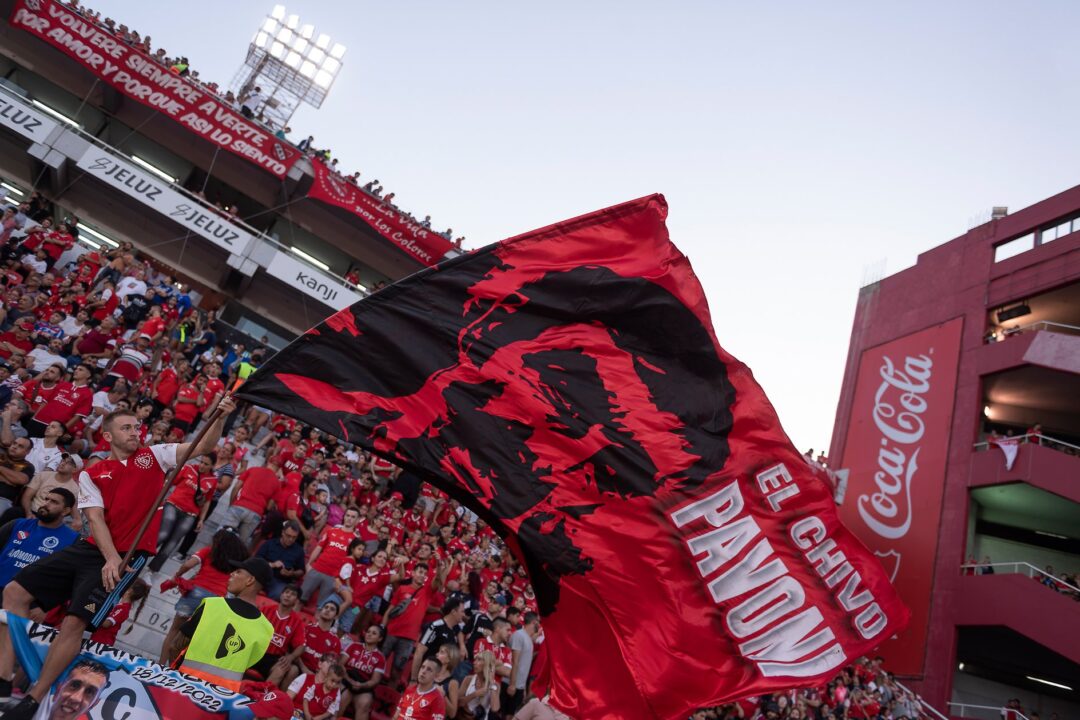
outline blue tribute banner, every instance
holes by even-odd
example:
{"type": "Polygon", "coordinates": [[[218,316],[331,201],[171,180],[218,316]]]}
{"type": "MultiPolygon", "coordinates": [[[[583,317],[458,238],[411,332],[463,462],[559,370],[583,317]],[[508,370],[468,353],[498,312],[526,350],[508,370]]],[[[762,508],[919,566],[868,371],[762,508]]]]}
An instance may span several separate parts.
{"type": "MultiPolygon", "coordinates": [[[[158,664],[146,658],[97,642],[83,641],[82,651],[53,687],[36,715],[34,720],[46,720],[57,717],[91,720],[170,720],[178,718],[185,720],[247,720],[255,717],[250,708],[252,699],[158,664]]],[[[19,616],[0,613],[0,619],[7,623],[18,663],[32,682],[38,677],[45,656],[58,631],[50,626],[32,622],[19,616]]]]}

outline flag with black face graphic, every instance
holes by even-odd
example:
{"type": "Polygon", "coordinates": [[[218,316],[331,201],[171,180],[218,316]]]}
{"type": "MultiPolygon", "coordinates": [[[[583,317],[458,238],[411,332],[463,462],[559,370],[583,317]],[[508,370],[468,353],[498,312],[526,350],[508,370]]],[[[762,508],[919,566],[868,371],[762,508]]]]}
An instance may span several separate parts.
{"type": "MultiPolygon", "coordinates": [[[[901,628],[907,617],[879,564],[839,523],[828,488],[787,439],[769,402],[747,368],[718,346],[704,295],[689,263],[667,238],[665,200],[658,194],[528,233],[424,270],[326,319],[264,365],[238,393],[241,397],[302,419],[412,469],[477,512],[505,537],[526,563],[538,597],[551,673],[552,703],[577,719],[678,718],[728,699],[818,683],[901,628]]],[[[793,353],[778,334],[775,352],[793,353]]]]}

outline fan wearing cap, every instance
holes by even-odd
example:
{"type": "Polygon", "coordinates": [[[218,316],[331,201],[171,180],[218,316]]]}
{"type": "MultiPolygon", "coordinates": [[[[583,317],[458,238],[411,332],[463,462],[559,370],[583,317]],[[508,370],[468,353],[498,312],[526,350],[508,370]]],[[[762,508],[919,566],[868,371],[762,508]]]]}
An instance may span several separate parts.
{"type": "Polygon", "coordinates": [[[174,654],[186,649],[181,660],[180,670],[185,673],[238,692],[242,683],[244,672],[260,660],[269,646],[274,633],[273,627],[255,604],[258,593],[272,582],[272,572],[268,563],[260,558],[250,558],[234,564],[237,568],[230,574],[227,588],[232,598],[205,598],[190,619],[181,628],[173,646],[174,654]]]}

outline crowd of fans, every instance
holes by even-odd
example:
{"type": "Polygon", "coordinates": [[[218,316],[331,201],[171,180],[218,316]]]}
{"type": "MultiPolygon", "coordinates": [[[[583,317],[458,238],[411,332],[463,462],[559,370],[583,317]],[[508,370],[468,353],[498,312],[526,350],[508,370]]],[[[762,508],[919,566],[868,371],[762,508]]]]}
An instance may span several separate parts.
{"type": "MultiPolygon", "coordinates": [[[[253,556],[267,560],[274,574],[259,605],[276,630],[272,646],[252,673],[257,688],[276,687],[288,693],[300,717],[366,717],[404,707],[435,688],[449,718],[557,717],[529,692],[546,661],[535,596],[525,571],[490,528],[468,509],[400,468],[289,418],[258,407],[242,407],[233,412],[215,452],[192,460],[179,471],[163,510],[155,558],[93,638],[112,644],[126,622],[130,631],[148,594],[180,590],[171,633],[176,633],[206,597],[222,596],[234,562],[253,556]],[[170,557],[182,563],[168,574],[170,557]]],[[[196,309],[184,288],[143,260],[126,243],[113,250],[89,251],[70,261],[76,223],[53,223],[49,201],[38,195],[5,211],[4,288],[0,313],[0,579],[8,581],[27,557],[7,551],[17,529],[44,527],[58,535],[58,549],[90,532],[77,506],[80,472],[109,455],[101,436],[103,419],[117,409],[128,409],[138,421],[140,441],[146,445],[189,439],[231,386],[259,367],[265,351],[217,342],[212,314],[196,309]]],[[[861,662],[818,690],[768,696],[695,713],[695,717],[785,720],[917,717],[918,704],[873,662],[861,662]]],[[[168,636],[157,660],[174,661],[168,636]]],[[[33,618],[51,623],[57,610],[33,618]]]]}
{"type": "MultiPolygon", "coordinates": [[[[187,56],[173,55],[163,48],[154,49],[150,35],[144,35],[90,8],[76,0],[67,0],[66,5],[73,11],[112,34],[125,43],[140,50],[159,64],[186,79],[241,113],[246,118],[262,125],[278,138],[291,143],[287,135],[293,131],[289,126],[277,127],[264,113],[268,99],[260,86],[253,87],[238,97],[230,90],[224,90],[215,82],[202,81],[199,72],[191,68],[187,56]]],[[[329,149],[319,149],[314,146],[314,137],[310,135],[305,139],[293,144],[309,157],[320,159],[340,179],[353,185],[396,212],[406,223],[432,230],[431,215],[420,219],[394,203],[395,193],[386,191],[377,178],[360,185],[360,171],[346,173],[338,169],[338,161],[329,149]]],[[[465,240],[464,236],[454,237],[452,227],[436,233],[460,248],[465,240]]],[[[236,216],[237,207],[218,203],[219,210],[226,214],[236,216]]]]}

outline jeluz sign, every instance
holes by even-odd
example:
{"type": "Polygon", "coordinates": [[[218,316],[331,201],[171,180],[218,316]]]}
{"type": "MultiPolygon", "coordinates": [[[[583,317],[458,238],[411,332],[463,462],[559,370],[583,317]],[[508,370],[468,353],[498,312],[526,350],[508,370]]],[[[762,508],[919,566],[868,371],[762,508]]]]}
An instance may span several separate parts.
{"type": "Polygon", "coordinates": [[[13,27],[29,32],[61,51],[125,96],[165,114],[203,138],[250,161],[282,179],[302,154],[292,145],[273,136],[268,130],[248,121],[219,98],[165,68],[139,50],[124,43],[99,26],[51,0],[17,0],[10,20],[13,27]]]}
{"type": "Polygon", "coordinates": [[[34,142],[43,142],[57,126],[57,123],[15,97],[4,92],[0,92],[0,123],[34,142]]]}
{"type": "Polygon", "coordinates": [[[850,469],[849,482],[840,514],[843,521],[882,562],[912,615],[907,629],[880,647],[891,669],[900,674],[921,674],[927,630],[956,380],[963,319],[958,318],[865,351],[861,358],[841,467],[850,469]]]}
{"type": "Polygon", "coordinates": [[[252,234],[177,191],[166,183],[149,175],[125,160],[91,145],[76,163],[79,168],[153,209],[194,233],[237,255],[243,255],[255,239],[252,234]]]}

